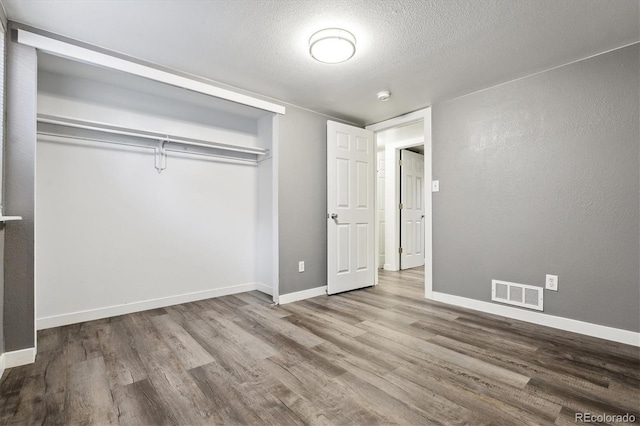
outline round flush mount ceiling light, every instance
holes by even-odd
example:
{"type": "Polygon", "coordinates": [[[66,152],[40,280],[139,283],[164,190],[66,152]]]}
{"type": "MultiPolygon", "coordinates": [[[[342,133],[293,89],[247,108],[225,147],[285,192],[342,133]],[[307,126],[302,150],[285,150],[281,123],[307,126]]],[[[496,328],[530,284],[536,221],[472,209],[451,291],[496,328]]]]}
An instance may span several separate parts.
{"type": "Polygon", "coordinates": [[[312,57],[320,62],[332,64],[343,62],[348,60],[355,54],[356,48],[356,40],[353,34],[343,29],[333,28],[321,30],[313,34],[309,40],[309,52],[312,57]]]}
{"type": "Polygon", "coordinates": [[[391,94],[389,91],[381,91],[376,94],[378,101],[386,101],[390,98],[391,94]]]}

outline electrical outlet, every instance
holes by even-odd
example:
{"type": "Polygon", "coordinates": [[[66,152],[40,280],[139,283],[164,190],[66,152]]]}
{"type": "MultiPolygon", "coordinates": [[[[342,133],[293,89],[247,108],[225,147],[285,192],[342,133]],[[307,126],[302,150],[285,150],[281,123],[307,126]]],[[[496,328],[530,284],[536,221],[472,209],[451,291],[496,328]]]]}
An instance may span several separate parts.
{"type": "Polygon", "coordinates": [[[547,290],[558,291],[558,276],[554,275],[551,275],[547,274],[546,276],[545,287],[547,290]]]}
{"type": "Polygon", "coordinates": [[[432,192],[439,192],[439,180],[433,180],[432,183],[432,192]]]}
{"type": "Polygon", "coordinates": [[[303,261],[299,261],[298,267],[298,271],[301,273],[305,271],[305,262],[303,261]]]}

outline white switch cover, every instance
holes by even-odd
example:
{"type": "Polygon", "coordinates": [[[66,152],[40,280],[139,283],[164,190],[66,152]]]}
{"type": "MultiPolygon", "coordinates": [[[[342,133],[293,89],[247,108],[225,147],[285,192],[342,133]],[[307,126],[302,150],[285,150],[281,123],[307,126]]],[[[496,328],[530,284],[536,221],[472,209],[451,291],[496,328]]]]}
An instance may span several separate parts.
{"type": "Polygon", "coordinates": [[[305,271],[305,262],[303,261],[299,261],[299,265],[298,269],[300,273],[305,271]]]}
{"type": "Polygon", "coordinates": [[[439,180],[435,180],[433,181],[432,182],[432,192],[439,192],[439,180]]]}
{"type": "Polygon", "coordinates": [[[545,287],[547,290],[558,291],[558,276],[554,275],[551,275],[547,274],[546,276],[545,287]]]}

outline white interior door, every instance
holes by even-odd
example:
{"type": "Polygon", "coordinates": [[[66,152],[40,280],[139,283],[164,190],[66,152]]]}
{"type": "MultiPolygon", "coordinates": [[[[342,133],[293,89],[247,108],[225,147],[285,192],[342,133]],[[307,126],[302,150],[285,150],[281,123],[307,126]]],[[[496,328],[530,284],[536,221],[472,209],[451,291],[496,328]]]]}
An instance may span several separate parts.
{"type": "Polygon", "coordinates": [[[400,228],[401,250],[400,269],[406,269],[421,266],[425,264],[424,243],[424,219],[425,215],[424,208],[424,155],[406,150],[401,150],[401,193],[400,228]]]}
{"type": "Polygon", "coordinates": [[[329,295],[374,285],[375,275],[375,250],[374,233],[375,219],[374,200],[375,154],[373,138],[373,132],[363,129],[331,121],[327,121],[327,177],[328,291],[329,295]]]}

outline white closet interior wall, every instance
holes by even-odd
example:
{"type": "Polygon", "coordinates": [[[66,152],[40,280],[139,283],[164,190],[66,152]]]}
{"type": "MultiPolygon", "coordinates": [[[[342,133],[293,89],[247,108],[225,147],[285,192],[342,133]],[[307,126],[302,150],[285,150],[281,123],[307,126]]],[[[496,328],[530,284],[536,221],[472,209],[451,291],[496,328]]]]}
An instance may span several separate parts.
{"type": "MultiPolygon", "coordinates": [[[[225,163],[209,157],[169,152],[166,170],[159,174],[154,167],[153,150],[57,136],[39,135],[37,145],[36,184],[36,308],[38,329],[255,289],[273,295],[276,279],[274,266],[273,159],[269,157],[256,165],[225,163]]],[[[39,58],[38,93],[38,114],[93,121],[140,130],[243,146],[271,149],[277,119],[273,114],[142,79],[40,54],[39,58]]]]}

